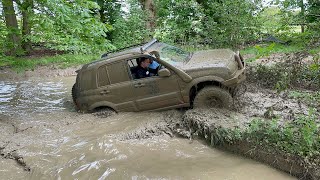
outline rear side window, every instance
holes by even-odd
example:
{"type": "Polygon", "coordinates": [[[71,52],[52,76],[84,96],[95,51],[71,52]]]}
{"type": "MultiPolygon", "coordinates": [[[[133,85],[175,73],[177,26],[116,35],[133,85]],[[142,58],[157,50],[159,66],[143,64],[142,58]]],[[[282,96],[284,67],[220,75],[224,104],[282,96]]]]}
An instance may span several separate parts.
{"type": "Polygon", "coordinates": [[[95,76],[96,77],[94,72],[89,70],[90,71],[86,71],[82,72],[81,79],[81,90],[88,90],[96,88],[96,80],[95,76]]]}
{"type": "Polygon", "coordinates": [[[110,83],[113,84],[122,82],[127,81],[129,81],[129,76],[127,70],[124,65],[124,62],[121,61],[116,63],[110,64],[107,65],[107,69],[109,77],[110,83]]]}
{"type": "Polygon", "coordinates": [[[98,84],[99,88],[101,86],[105,86],[110,84],[110,81],[107,73],[107,69],[106,66],[101,66],[98,70],[98,84]]]}

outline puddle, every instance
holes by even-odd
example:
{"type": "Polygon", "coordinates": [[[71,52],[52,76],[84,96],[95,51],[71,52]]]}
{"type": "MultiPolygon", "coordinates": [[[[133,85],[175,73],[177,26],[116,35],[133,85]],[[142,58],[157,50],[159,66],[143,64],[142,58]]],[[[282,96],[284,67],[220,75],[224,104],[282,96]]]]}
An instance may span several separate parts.
{"type": "Polygon", "coordinates": [[[191,142],[187,139],[172,137],[164,133],[148,132],[153,136],[131,136],[130,134],[144,133],[145,127],[160,125],[167,118],[173,118],[164,112],[121,113],[105,118],[96,117],[90,114],[83,114],[75,112],[72,105],[70,93],[75,77],[36,79],[21,81],[0,81],[0,133],[6,134],[0,138],[1,155],[0,176],[5,179],[140,179],[233,179],[237,180],[258,179],[296,179],[288,175],[263,164],[209,147],[200,141],[191,142]],[[24,171],[22,166],[17,163],[12,159],[5,157],[15,154],[23,159],[30,172],[24,171]]]}

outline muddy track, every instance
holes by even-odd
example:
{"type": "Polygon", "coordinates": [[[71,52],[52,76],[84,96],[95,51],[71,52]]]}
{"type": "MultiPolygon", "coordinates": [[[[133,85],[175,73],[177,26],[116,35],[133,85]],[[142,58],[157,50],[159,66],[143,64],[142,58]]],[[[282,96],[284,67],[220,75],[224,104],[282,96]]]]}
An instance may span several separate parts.
{"type": "Polygon", "coordinates": [[[10,152],[6,152],[2,151],[7,147],[3,146],[5,147],[0,147],[0,154],[3,158],[7,159],[11,159],[15,161],[24,171],[30,172],[31,168],[27,165],[22,156],[17,154],[16,150],[14,150],[10,152]]]}
{"type": "MultiPolygon", "coordinates": [[[[25,171],[30,172],[31,169],[30,168],[26,163],[21,155],[18,154],[18,149],[9,149],[7,148],[12,142],[5,137],[3,138],[5,139],[1,141],[0,149],[0,153],[1,157],[5,159],[9,159],[13,160],[25,171]]],[[[25,132],[24,131],[29,129],[33,127],[28,127],[24,129],[20,129],[15,123],[16,122],[10,122],[7,117],[3,117],[5,118],[1,118],[1,126],[7,126],[8,129],[11,129],[11,132],[6,132],[8,133],[7,136],[14,136],[14,134],[21,133],[25,132]],[[11,126],[12,128],[9,127],[11,126]]],[[[19,146],[15,145],[13,146],[17,147],[19,146]]]]}
{"type": "Polygon", "coordinates": [[[200,119],[198,115],[205,115],[201,113],[192,113],[188,114],[184,117],[184,120],[193,133],[193,136],[201,139],[205,139],[208,145],[216,147],[220,149],[244,156],[267,164],[278,169],[286,172],[301,179],[309,179],[316,180],[320,178],[318,165],[313,166],[306,161],[301,157],[282,152],[274,148],[269,147],[262,144],[258,144],[248,141],[245,139],[239,140],[233,139],[232,134],[235,128],[240,127],[236,124],[230,123],[231,122],[226,123],[222,121],[218,121],[212,122],[212,118],[205,117],[200,119]]]}
{"type": "MultiPolygon", "coordinates": [[[[170,138],[176,136],[182,137],[190,139],[190,143],[197,138],[205,139],[210,145],[255,159],[287,172],[298,177],[308,179],[318,179],[317,172],[311,168],[305,168],[307,165],[299,158],[286,155],[276,151],[265,151],[264,147],[257,146],[246,142],[235,142],[230,139],[230,143],[223,143],[228,134],[221,135],[221,128],[224,130],[236,127],[245,128],[247,124],[254,118],[272,119],[273,117],[277,117],[283,122],[290,121],[300,114],[308,114],[308,106],[294,99],[288,98],[286,93],[279,94],[272,90],[260,88],[253,83],[247,83],[244,90],[238,92],[243,95],[235,99],[233,108],[231,110],[215,108],[209,109],[173,110],[153,113],[141,113],[133,114],[142,122],[136,127],[130,125],[130,121],[124,121],[129,128],[121,127],[117,132],[106,135],[112,139],[126,142],[134,140],[149,139],[160,137],[170,138]],[[142,119],[149,116],[158,118],[152,118],[142,119]]],[[[50,154],[56,153],[55,148],[62,147],[69,150],[66,144],[71,139],[76,142],[78,137],[84,134],[86,138],[90,137],[90,132],[97,135],[98,139],[105,136],[107,130],[113,132],[113,128],[108,129],[112,124],[117,123],[118,118],[127,118],[132,116],[124,113],[114,114],[105,114],[105,118],[96,118],[95,115],[87,114],[81,114],[74,112],[64,113],[58,114],[48,114],[44,117],[40,116],[31,117],[30,123],[21,123],[30,120],[29,118],[14,117],[6,118],[0,122],[6,125],[2,129],[6,136],[0,138],[0,153],[2,158],[14,160],[24,172],[32,171],[34,166],[33,162],[26,156],[26,152],[50,154]],[[50,148],[42,150],[41,148],[49,144],[50,148]],[[93,132],[96,128],[99,132],[93,132]],[[105,127],[102,131],[101,127],[105,127]]],[[[17,74],[10,70],[6,70],[6,74],[0,78],[19,80],[34,76],[44,76],[49,77],[74,75],[74,71],[78,68],[71,68],[64,70],[41,67],[33,71],[17,74]]],[[[71,94],[67,102],[71,102],[71,94]]],[[[72,147],[72,152],[78,146],[72,147]]],[[[71,103],[64,103],[69,107],[71,103]]],[[[74,163],[71,159],[70,161],[65,163],[74,163]]],[[[58,172],[52,169],[53,174],[58,172]]],[[[45,172],[50,171],[45,168],[45,172]]]]}
{"type": "MultiPolygon", "coordinates": [[[[206,140],[210,146],[218,147],[218,148],[248,157],[267,164],[302,179],[320,179],[318,165],[314,165],[305,160],[301,157],[282,152],[276,149],[242,140],[240,141],[231,138],[230,134],[235,128],[240,129],[246,129],[248,124],[255,118],[259,118],[271,121],[271,119],[277,117],[281,125],[288,121],[292,121],[295,117],[302,114],[308,115],[308,106],[297,100],[289,98],[286,94],[279,94],[274,91],[260,88],[252,84],[246,84],[247,92],[235,100],[233,109],[222,109],[218,108],[204,109],[192,109],[184,111],[171,111],[163,112],[164,117],[162,121],[155,124],[150,123],[121,136],[122,140],[137,139],[152,138],[153,136],[174,135],[190,139],[191,141],[198,138],[206,140]]],[[[320,112],[316,112],[318,116],[320,120],[320,112]]]]}

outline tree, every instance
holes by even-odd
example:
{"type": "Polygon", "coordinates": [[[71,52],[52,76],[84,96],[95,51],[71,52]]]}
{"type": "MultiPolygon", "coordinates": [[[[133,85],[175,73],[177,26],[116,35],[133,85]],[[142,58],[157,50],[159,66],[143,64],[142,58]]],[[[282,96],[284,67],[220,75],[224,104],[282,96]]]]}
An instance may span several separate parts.
{"type": "Polygon", "coordinates": [[[29,53],[31,51],[32,47],[31,40],[30,41],[31,31],[31,27],[32,25],[30,24],[32,13],[33,15],[33,0],[24,0],[18,1],[20,0],[15,0],[16,4],[17,3],[22,15],[22,47],[25,52],[25,53],[29,53]]]}
{"type": "Polygon", "coordinates": [[[240,45],[242,43],[255,39],[257,34],[259,25],[255,14],[259,7],[259,3],[254,2],[250,0],[201,0],[177,0],[173,1],[169,0],[157,0],[157,8],[158,26],[156,31],[156,35],[168,40],[181,43],[190,42],[202,45],[209,45],[213,47],[236,46],[240,45]]]}
{"type": "Polygon", "coordinates": [[[193,0],[189,1],[179,0],[174,1],[168,0],[156,0],[157,14],[157,27],[155,32],[155,36],[167,42],[174,43],[185,44],[188,42],[196,42],[198,37],[203,33],[203,26],[202,22],[204,14],[203,13],[203,9],[193,0]]]}
{"type": "Polygon", "coordinates": [[[141,6],[142,4],[143,9],[147,14],[148,18],[147,19],[146,25],[147,29],[148,29],[152,32],[153,32],[155,28],[156,10],[155,5],[153,0],[140,0],[141,6]]]}
{"type": "Polygon", "coordinates": [[[318,0],[310,0],[306,1],[302,0],[288,0],[280,1],[278,0],[274,3],[281,6],[283,13],[286,17],[290,17],[294,19],[295,21],[292,25],[296,24],[301,26],[301,32],[305,32],[305,26],[309,27],[310,29],[310,23],[317,22],[319,22],[320,16],[320,1],[318,0]],[[296,13],[295,12],[297,8],[301,9],[296,13]]]}
{"type": "Polygon", "coordinates": [[[21,53],[21,40],[20,33],[17,21],[16,14],[14,9],[13,2],[12,0],[2,0],[3,9],[5,17],[5,21],[7,30],[7,40],[8,40],[6,44],[7,52],[8,55],[16,55],[20,53],[21,53]]]}
{"type": "Polygon", "coordinates": [[[132,45],[141,43],[146,41],[152,34],[150,30],[146,28],[146,25],[148,21],[148,17],[146,15],[145,17],[145,12],[142,8],[138,0],[131,0],[127,1],[128,8],[128,12],[123,12],[122,16],[117,19],[113,26],[111,33],[111,38],[113,45],[114,45],[118,48],[126,47],[132,45]]]}
{"type": "Polygon", "coordinates": [[[111,24],[115,23],[115,22],[121,15],[121,2],[118,1],[120,0],[93,0],[99,5],[99,9],[97,10],[99,13],[100,18],[101,22],[111,24]]]}
{"type": "Polygon", "coordinates": [[[318,0],[309,0],[308,8],[307,21],[309,24],[309,29],[314,31],[315,32],[319,32],[320,30],[320,1],[318,0]]]}

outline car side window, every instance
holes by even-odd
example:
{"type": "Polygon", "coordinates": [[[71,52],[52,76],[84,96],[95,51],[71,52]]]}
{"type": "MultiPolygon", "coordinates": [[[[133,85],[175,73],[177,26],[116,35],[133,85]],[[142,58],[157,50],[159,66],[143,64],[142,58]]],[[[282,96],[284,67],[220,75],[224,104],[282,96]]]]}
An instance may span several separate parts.
{"type": "MultiPolygon", "coordinates": [[[[138,72],[137,72],[139,68],[138,66],[138,62],[142,59],[140,58],[145,58],[143,57],[137,57],[139,58],[131,59],[127,60],[127,64],[130,70],[130,72],[132,79],[139,79],[138,72]]],[[[150,76],[144,77],[145,78],[153,77],[154,76],[158,76],[157,74],[158,68],[160,65],[153,57],[149,57],[147,58],[151,60],[151,63],[153,59],[153,63],[151,64],[145,69],[146,71],[150,76]]]]}
{"type": "Polygon", "coordinates": [[[105,65],[98,68],[98,85],[99,87],[107,85],[111,84],[110,83],[109,77],[107,73],[107,68],[105,65]]]}
{"type": "Polygon", "coordinates": [[[106,65],[107,69],[107,73],[109,77],[110,83],[111,84],[113,84],[128,81],[130,80],[129,77],[127,70],[127,68],[125,68],[123,61],[122,61],[106,65]]]}
{"type": "Polygon", "coordinates": [[[127,60],[127,64],[129,68],[130,72],[129,74],[131,75],[132,79],[137,79],[136,72],[138,65],[138,59],[140,58],[135,58],[137,59],[131,59],[127,60]]]}

